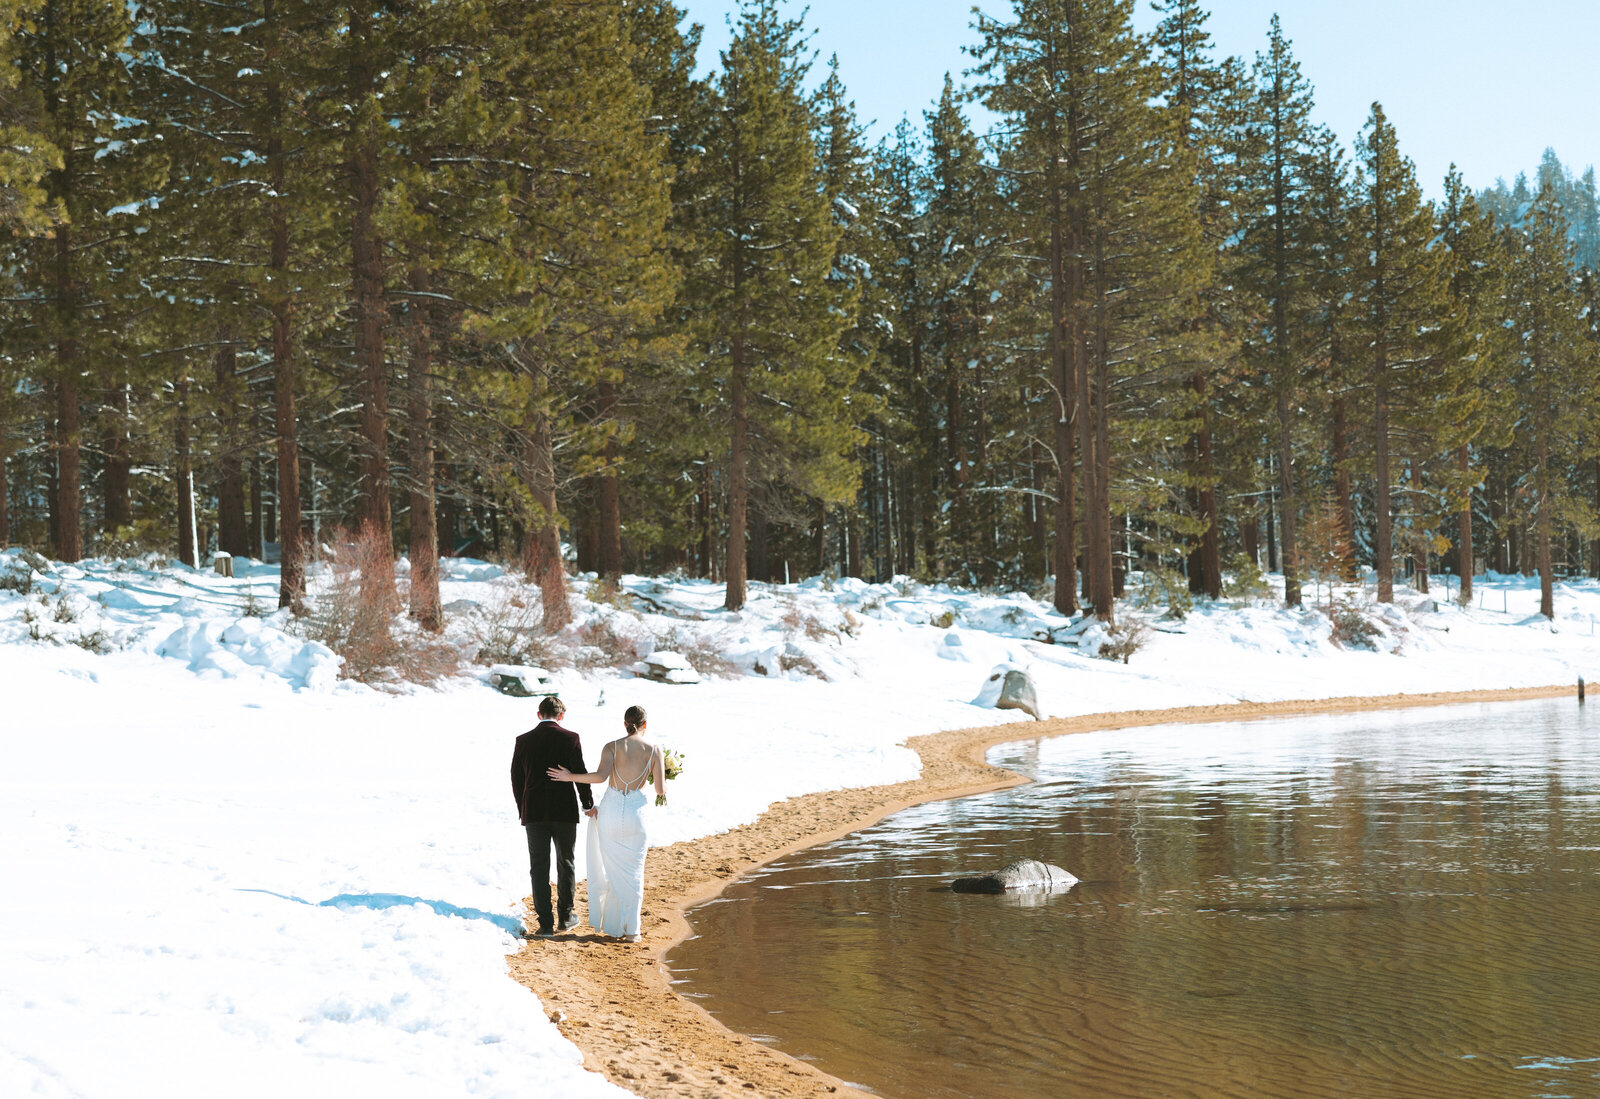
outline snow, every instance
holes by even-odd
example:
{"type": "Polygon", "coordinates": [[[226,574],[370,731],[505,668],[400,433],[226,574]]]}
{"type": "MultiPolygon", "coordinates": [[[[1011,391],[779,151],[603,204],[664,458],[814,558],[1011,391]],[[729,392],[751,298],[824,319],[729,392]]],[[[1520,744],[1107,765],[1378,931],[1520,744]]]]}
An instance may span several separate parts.
{"type": "MultiPolygon", "coordinates": [[[[7,702],[0,740],[0,973],[0,1095],[132,1097],[213,1094],[570,1095],[623,1094],[583,1065],[532,994],[506,977],[527,884],[526,850],[508,786],[512,740],[535,723],[536,700],[494,692],[485,667],[430,688],[375,689],[338,679],[339,658],[275,609],[276,567],[237,558],[234,578],[155,561],[90,561],[35,570],[18,551],[0,552],[0,577],[28,576],[34,591],[0,590],[0,694],[7,702]]],[[[1182,621],[1144,610],[1154,631],[1126,665],[1095,657],[1104,627],[1070,622],[1030,595],[815,578],[791,585],[754,585],[743,612],[722,611],[723,588],[700,580],[628,577],[614,602],[586,602],[591,577],[574,578],[574,644],[603,630],[633,650],[610,667],[560,671],[568,718],[592,763],[632,702],[648,708],[652,733],[689,763],[649,827],[658,846],[751,822],[773,801],[807,792],[905,780],[918,770],[905,738],[934,730],[1031,719],[971,704],[993,667],[1026,668],[1045,712],[1057,715],[1236,701],[1569,683],[1600,668],[1600,585],[1584,580],[1558,586],[1554,622],[1539,617],[1537,579],[1489,575],[1471,609],[1402,589],[1397,606],[1364,611],[1373,628],[1366,648],[1335,646],[1325,612],[1202,602],[1182,621]],[[672,653],[703,680],[695,685],[650,682],[619,669],[653,655],[678,667],[672,653]]],[[[492,562],[446,560],[442,575],[452,639],[470,647],[473,630],[527,591],[492,562]]]]}

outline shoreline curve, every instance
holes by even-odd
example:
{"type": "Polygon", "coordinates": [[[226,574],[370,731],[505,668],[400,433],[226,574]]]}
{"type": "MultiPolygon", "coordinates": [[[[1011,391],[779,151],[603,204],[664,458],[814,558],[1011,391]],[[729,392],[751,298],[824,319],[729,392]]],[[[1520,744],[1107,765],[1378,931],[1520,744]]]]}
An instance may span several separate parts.
{"type": "Polygon", "coordinates": [[[582,1052],[584,1065],[640,1096],[665,1097],[869,1095],[813,1066],[724,1026],[699,1004],[672,991],[664,956],[691,933],[685,912],[714,897],[740,876],[793,852],[836,839],[913,805],[1021,785],[1026,777],[985,763],[987,749],[1002,743],[1163,724],[1190,724],[1558,697],[1575,693],[1575,686],[1559,686],[1223,704],[1096,714],[914,735],[905,742],[922,758],[919,776],[901,783],[801,795],[771,805],[756,821],[731,830],[650,850],[647,861],[642,944],[622,944],[582,930],[525,942],[521,951],[507,957],[512,978],[535,992],[553,1023],[582,1052]]]}

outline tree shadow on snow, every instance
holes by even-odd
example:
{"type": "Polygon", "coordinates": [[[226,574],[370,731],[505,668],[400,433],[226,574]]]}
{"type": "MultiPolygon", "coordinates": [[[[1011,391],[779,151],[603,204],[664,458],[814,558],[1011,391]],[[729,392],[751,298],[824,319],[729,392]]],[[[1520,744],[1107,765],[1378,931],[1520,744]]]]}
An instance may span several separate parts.
{"type": "Polygon", "coordinates": [[[465,908],[442,901],[389,893],[342,894],[320,902],[310,902],[298,897],[281,894],[269,890],[245,889],[240,891],[263,893],[305,905],[346,909],[361,908],[380,910],[398,907],[425,906],[442,916],[484,920],[492,923],[513,935],[522,935],[525,927],[523,921],[511,916],[493,913],[473,908],[465,908]]]}

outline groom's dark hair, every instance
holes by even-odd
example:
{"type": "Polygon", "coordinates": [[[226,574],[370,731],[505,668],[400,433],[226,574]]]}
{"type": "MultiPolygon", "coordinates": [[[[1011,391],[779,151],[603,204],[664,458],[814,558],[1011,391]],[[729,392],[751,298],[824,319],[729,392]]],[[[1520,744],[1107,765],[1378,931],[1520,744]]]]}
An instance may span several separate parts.
{"type": "Polygon", "coordinates": [[[557,695],[547,695],[540,702],[538,708],[538,715],[546,719],[554,719],[564,713],[565,707],[557,695]]]}

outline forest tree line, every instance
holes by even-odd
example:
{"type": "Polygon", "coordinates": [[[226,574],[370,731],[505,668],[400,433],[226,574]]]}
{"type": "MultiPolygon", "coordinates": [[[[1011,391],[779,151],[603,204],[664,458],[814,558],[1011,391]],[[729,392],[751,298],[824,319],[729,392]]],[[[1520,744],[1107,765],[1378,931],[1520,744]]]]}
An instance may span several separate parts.
{"type": "Polygon", "coordinates": [[[60,559],[164,548],[193,565],[212,547],[240,556],[282,555],[281,604],[303,599],[307,556],[331,530],[375,532],[388,551],[363,582],[393,591],[396,554],[410,555],[409,613],[437,629],[439,554],[497,553],[516,560],[543,591],[547,627],[567,621],[563,543],[610,585],[625,571],[680,571],[725,582],[729,609],[743,606],[748,582],[822,573],[1049,588],[1056,608],[1110,618],[1134,569],[1218,598],[1226,568],[1281,570],[1290,606],[1307,583],[1374,570],[1379,600],[1392,600],[1397,570],[1423,591],[1434,568],[1458,574],[1463,599],[1481,568],[1540,573],[1548,615],[1555,572],[1600,571],[1600,227],[1592,171],[1576,178],[1550,153],[1535,177],[1475,194],[1453,170],[1431,203],[1379,103],[1352,148],[1312,121],[1313,93],[1276,18],[1252,60],[1216,57],[1197,0],[1158,0],[1154,34],[1134,30],[1135,0],[1016,0],[1006,17],[974,16],[970,70],[913,124],[870,146],[834,63],[814,74],[807,29],[776,0],[744,0],[719,63],[697,76],[698,30],[670,0],[140,0],[0,0],[0,215],[9,227],[0,338],[0,544],[33,544],[60,559]],[[971,101],[999,119],[987,134],[968,123],[971,101]]]}

